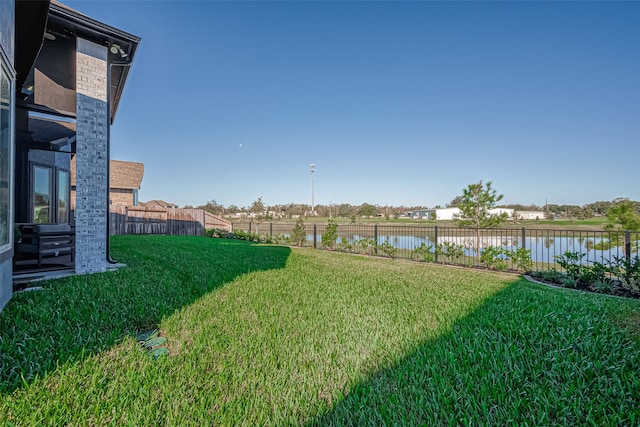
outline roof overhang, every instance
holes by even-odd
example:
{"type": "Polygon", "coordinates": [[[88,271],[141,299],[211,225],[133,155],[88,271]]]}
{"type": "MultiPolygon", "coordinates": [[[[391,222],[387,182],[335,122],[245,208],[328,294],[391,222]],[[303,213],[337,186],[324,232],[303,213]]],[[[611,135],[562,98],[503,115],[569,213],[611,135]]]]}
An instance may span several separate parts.
{"type": "Polygon", "coordinates": [[[50,4],[49,0],[24,1],[15,1],[15,41],[16,45],[15,54],[16,80],[16,90],[20,92],[33,66],[43,44],[43,40],[47,24],[50,4]]]}
{"type": "Polygon", "coordinates": [[[47,28],[53,31],[62,31],[63,35],[79,37],[109,47],[109,55],[108,60],[111,67],[110,108],[111,122],[113,123],[131,65],[135,57],[141,38],[134,35],[96,20],[53,0],[50,4],[49,21],[47,28]]]}

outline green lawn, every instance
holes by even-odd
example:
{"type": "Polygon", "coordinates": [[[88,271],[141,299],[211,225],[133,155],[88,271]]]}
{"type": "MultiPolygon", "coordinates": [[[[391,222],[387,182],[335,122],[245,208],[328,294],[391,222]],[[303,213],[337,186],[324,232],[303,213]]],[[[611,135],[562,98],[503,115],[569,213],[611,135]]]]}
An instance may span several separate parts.
{"type": "Polygon", "coordinates": [[[495,425],[640,425],[640,302],[554,289],[525,282],[512,275],[310,250],[256,245],[238,241],[166,236],[121,236],[112,240],[113,255],[130,266],[117,272],[47,281],[45,291],[17,294],[0,315],[0,424],[55,425],[129,424],[134,425],[446,425],[450,424],[495,425]],[[135,344],[135,333],[157,327],[166,338],[170,356],[153,361],[135,344]]]}

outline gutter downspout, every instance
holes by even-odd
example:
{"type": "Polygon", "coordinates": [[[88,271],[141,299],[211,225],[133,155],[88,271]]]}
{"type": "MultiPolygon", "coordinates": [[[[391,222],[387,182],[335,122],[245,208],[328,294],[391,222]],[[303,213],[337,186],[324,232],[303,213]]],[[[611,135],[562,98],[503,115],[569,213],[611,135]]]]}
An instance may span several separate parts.
{"type": "Polygon", "coordinates": [[[118,61],[110,62],[108,67],[107,84],[108,89],[107,106],[108,119],[107,132],[107,163],[106,167],[107,175],[107,184],[108,186],[106,194],[107,214],[106,222],[107,226],[106,245],[106,261],[110,264],[118,264],[111,256],[110,251],[110,181],[110,130],[112,122],[111,119],[111,76],[112,66],[117,66],[128,67],[132,65],[130,58],[126,61],[118,61]]]}

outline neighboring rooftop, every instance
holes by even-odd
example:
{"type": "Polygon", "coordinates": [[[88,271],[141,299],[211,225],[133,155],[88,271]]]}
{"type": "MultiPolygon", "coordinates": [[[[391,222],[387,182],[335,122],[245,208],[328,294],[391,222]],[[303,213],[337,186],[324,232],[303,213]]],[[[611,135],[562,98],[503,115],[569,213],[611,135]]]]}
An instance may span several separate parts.
{"type": "MultiPolygon", "coordinates": [[[[110,189],[125,189],[136,190],[140,188],[144,172],[144,164],[142,163],[114,160],[110,160],[110,189]]],[[[76,186],[75,172],[76,166],[75,155],[71,161],[71,185],[76,186]]]]}
{"type": "Polygon", "coordinates": [[[150,201],[144,202],[140,202],[139,201],[138,206],[149,208],[178,208],[179,206],[175,204],[161,200],[152,200],[150,201]]]}

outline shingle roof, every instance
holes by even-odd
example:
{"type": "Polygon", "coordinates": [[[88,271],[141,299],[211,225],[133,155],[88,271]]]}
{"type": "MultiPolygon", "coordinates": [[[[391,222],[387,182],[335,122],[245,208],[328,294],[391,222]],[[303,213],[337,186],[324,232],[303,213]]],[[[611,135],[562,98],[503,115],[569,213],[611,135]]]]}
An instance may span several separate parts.
{"type": "MultiPolygon", "coordinates": [[[[142,178],[143,180],[144,168],[144,163],[122,161],[116,160],[110,160],[110,188],[121,189],[140,189],[142,178]]],[[[71,162],[71,185],[76,186],[76,159],[73,155],[71,162]]]]}
{"type": "Polygon", "coordinates": [[[139,206],[151,208],[157,207],[168,208],[178,208],[178,205],[161,200],[150,200],[152,201],[143,202],[139,202],[139,206]]]}

